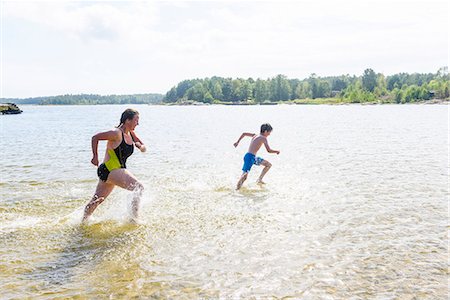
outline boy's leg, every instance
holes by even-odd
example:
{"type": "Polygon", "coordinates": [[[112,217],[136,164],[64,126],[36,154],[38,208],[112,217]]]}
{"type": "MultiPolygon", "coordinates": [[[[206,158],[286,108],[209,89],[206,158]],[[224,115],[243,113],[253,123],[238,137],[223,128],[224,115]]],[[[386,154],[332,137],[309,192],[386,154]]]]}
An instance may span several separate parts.
{"type": "Polygon", "coordinates": [[[247,178],[248,174],[248,172],[244,172],[241,176],[237,184],[236,190],[239,190],[244,182],[247,178]]]}
{"type": "Polygon", "coordinates": [[[259,164],[261,165],[265,166],[264,167],[257,181],[257,183],[264,184],[264,182],[262,180],[265,175],[269,170],[271,168],[272,164],[266,160],[264,160],[259,164]]]}

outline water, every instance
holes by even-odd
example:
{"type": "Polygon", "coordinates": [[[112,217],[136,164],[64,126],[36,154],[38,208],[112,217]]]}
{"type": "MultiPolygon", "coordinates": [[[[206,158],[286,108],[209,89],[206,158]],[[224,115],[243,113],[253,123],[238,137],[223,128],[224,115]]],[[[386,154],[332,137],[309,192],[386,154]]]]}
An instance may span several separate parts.
{"type": "MultiPolygon", "coordinates": [[[[135,152],[126,165],[145,186],[140,226],[127,223],[131,193],[117,188],[95,212],[89,226],[80,226],[83,208],[93,194],[97,183],[96,168],[90,164],[91,155],[90,140],[92,135],[115,126],[125,106],[23,106],[24,114],[1,117],[0,248],[0,285],[4,299],[23,298],[43,299],[64,298],[172,298],[177,299],[230,298],[379,299],[448,299],[448,107],[443,105],[372,106],[283,106],[237,107],[214,106],[192,107],[133,106],[140,111],[140,124],[136,131],[149,148],[146,154],[135,152]],[[240,192],[234,191],[249,140],[243,140],[236,150],[232,145],[243,131],[256,132],[263,122],[270,122],[275,129],[269,139],[271,147],[282,152],[279,156],[262,151],[258,154],[273,164],[262,187],[255,183],[261,168],[254,167],[240,192]]],[[[103,156],[105,144],[101,142],[98,153],[103,156]]]]}

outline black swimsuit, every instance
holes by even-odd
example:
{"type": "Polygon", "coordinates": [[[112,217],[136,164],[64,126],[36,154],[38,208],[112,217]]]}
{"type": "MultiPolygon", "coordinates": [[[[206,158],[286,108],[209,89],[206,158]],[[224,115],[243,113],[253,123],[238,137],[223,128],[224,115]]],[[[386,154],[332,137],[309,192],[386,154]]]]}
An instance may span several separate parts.
{"type": "MultiPolygon", "coordinates": [[[[107,150],[109,154],[109,160],[99,165],[97,172],[98,176],[102,181],[106,182],[109,174],[113,170],[122,168],[126,168],[126,161],[128,157],[132,155],[134,148],[133,144],[130,145],[125,142],[124,134],[122,130],[122,141],[119,146],[114,149],[115,150],[109,149],[107,150]]],[[[133,142],[135,141],[131,135],[133,142]]]]}

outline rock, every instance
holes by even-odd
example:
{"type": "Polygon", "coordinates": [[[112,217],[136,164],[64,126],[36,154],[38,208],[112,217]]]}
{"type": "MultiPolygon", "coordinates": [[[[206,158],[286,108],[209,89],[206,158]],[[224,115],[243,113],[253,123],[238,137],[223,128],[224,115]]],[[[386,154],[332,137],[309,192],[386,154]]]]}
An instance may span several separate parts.
{"type": "Polygon", "coordinates": [[[12,103],[3,103],[1,104],[0,105],[0,110],[1,114],[19,114],[23,112],[23,111],[19,109],[19,108],[16,104],[12,103]]]}

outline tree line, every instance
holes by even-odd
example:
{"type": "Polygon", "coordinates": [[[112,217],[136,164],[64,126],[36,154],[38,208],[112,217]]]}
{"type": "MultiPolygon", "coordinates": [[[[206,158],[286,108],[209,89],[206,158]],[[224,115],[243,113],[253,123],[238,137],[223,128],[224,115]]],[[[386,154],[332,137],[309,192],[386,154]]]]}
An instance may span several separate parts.
{"type": "Polygon", "coordinates": [[[0,102],[13,102],[17,104],[25,104],[48,105],[79,105],[108,104],[154,104],[161,103],[163,98],[162,94],[152,93],[154,94],[144,94],[122,95],[107,95],[105,96],[93,94],[65,95],[42,97],[37,97],[20,99],[8,98],[2,98],[0,102]]]}
{"type": "Polygon", "coordinates": [[[202,79],[192,79],[182,81],[168,91],[162,101],[169,103],[174,103],[192,100],[205,103],[256,103],[290,101],[301,99],[337,98],[343,101],[353,103],[370,102],[401,103],[414,102],[436,98],[441,99],[449,99],[449,76],[447,67],[443,67],[435,73],[402,73],[386,76],[371,69],[366,69],[361,76],[347,75],[322,77],[312,74],[306,79],[290,79],[281,74],[269,79],[251,79],[214,77],[202,79]]]}
{"type": "Polygon", "coordinates": [[[284,102],[308,99],[310,103],[323,103],[318,100],[331,98],[339,101],[351,103],[376,102],[389,103],[404,103],[421,101],[433,99],[449,99],[450,79],[447,67],[442,67],[435,73],[402,73],[386,76],[371,69],[366,69],[360,76],[348,75],[320,77],[313,73],[306,79],[290,79],[281,74],[271,78],[263,79],[224,78],[215,76],[210,78],[183,80],[163,95],[155,93],[126,95],[109,95],[105,96],[93,94],[66,95],[18,99],[14,98],[1,98],[0,102],[11,102],[19,104],[63,105],[124,104],[140,104],[181,103],[191,101],[196,101],[204,103],[218,103],[253,104],[271,102],[284,102]]]}

